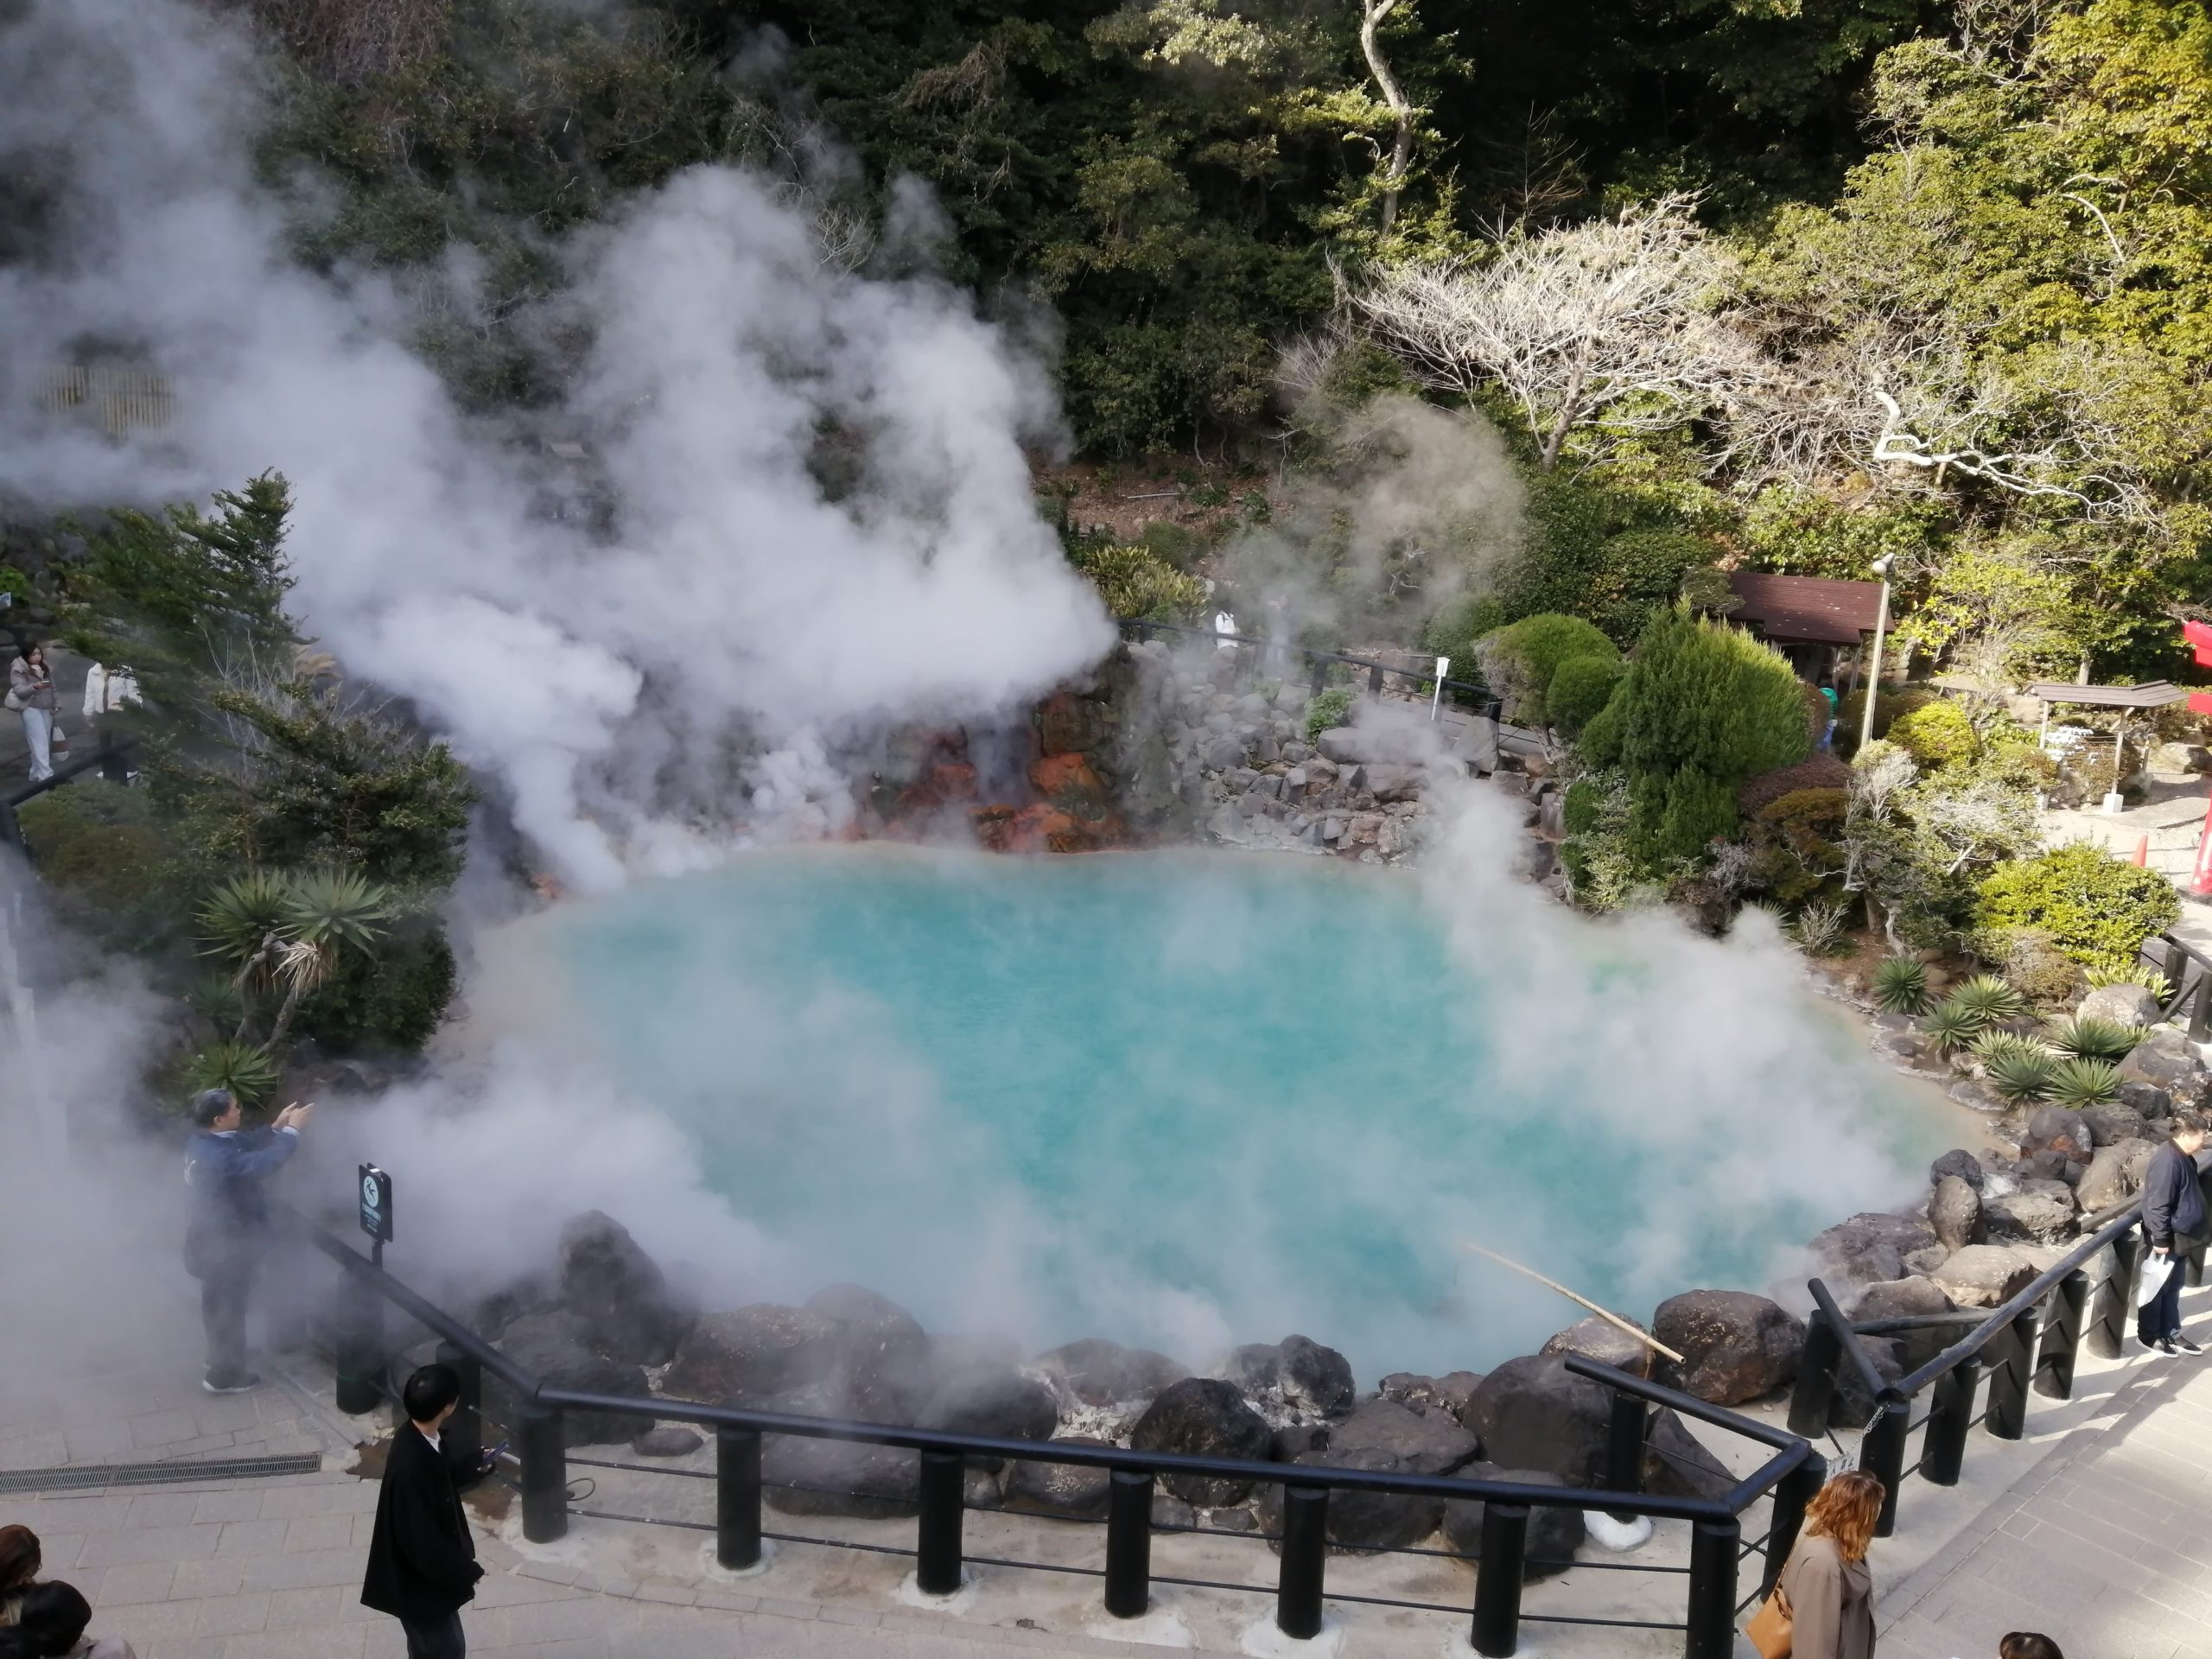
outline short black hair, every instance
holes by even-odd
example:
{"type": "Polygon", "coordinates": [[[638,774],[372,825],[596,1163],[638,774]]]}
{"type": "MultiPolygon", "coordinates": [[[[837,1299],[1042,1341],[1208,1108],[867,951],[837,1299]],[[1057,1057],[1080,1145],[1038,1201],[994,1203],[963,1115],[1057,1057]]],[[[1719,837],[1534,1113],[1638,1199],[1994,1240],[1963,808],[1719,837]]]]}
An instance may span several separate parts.
{"type": "Polygon", "coordinates": [[[2012,1632],[2005,1636],[2000,1641],[1999,1659],[2064,1659],[2059,1644],[2046,1636],[2033,1632],[2012,1632]]]}
{"type": "Polygon", "coordinates": [[[218,1087],[202,1090],[193,1097],[190,1108],[191,1118],[195,1126],[201,1128],[209,1128],[237,1103],[235,1096],[228,1090],[218,1087]]]}
{"type": "Polygon", "coordinates": [[[435,1419],[448,1406],[456,1403],[461,1395],[459,1375],[452,1367],[441,1363],[432,1363],[416,1369],[408,1378],[402,1390],[402,1402],[410,1421],[425,1423],[435,1419]]]}
{"type": "Polygon", "coordinates": [[[2204,1132],[2206,1127],[2205,1119],[2195,1111],[2177,1109],[2173,1114],[2169,1125],[2169,1135],[2176,1139],[2185,1135],[2204,1132]]]}
{"type": "Polygon", "coordinates": [[[0,1655],[35,1656],[39,1659],[67,1655],[80,1641],[92,1612],[85,1598],[73,1586],[59,1580],[37,1583],[22,1591],[16,1624],[4,1633],[11,1644],[0,1644],[0,1655]]]}

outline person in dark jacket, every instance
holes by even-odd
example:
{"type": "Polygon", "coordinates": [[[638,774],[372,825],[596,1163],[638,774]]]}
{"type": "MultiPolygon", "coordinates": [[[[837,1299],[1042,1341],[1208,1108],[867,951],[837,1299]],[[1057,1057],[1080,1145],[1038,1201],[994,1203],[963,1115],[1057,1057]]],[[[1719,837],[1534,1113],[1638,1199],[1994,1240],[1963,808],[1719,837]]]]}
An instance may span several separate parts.
{"type": "Polygon", "coordinates": [[[460,1467],[442,1445],[441,1432],[460,1402],[460,1378],[451,1367],[430,1363],[414,1371],[401,1391],[409,1421],[394,1433],[381,1484],[361,1599],[363,1605],[398,1618],[406,1637],[408,1659],[461,1659],[467,1649],[459,1610],[472,1599],[482,1572],[458,1495],[488,1473],[495,1455],[487,1452],[474,1467],[460,1467]]]}
{"type": "Polygon", "coordinates": [[[2202,1347],[2182,1334],[2179,1299],[2183,1276],[2177,1257],[2187,1247],[2184,1239],[2205,1231],[2206,1214],[2196,1157],[2207,1138],[2203,1120],[2190,1113],[2177,1112],[2169,1126],[2171,1140],[2153,1154],[2145,1173],[2141,1218],[2150,1251],[2142,1271],[2164,1274],[2159,1291],[2138,1308],[2138,1338],[2146,1350],[2168,1354],[2203,1352],[2202,1347]]]}
{"type": "Polygon", "coordinates": [[[227,1394],[251,1390],[261,1379],[246,1369],[245,1318],[259,1253],[268,1228],[268,1201],[261,1184],[296,1152],[299,1131],[313,1111],[312,1103],[295,1104],[278,1113],[268,1127],[249,1132],[242,1128],[242,1109],[231,1091],[218,1088],[196,1095],[190,1110],[195,1128],[188,1145],[185,1175],[191,1196],[183,1260],[187,1271],[200,1281],[208,1359],[202,1385],[211,1393],[227,1394]]]}

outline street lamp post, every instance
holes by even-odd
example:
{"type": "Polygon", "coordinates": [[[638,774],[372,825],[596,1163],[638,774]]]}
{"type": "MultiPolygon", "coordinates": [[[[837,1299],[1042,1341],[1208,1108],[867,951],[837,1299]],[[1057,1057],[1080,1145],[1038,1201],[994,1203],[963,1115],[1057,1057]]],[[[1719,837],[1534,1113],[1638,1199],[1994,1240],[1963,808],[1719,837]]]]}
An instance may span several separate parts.
{"type": "Polygon", "coordinates": [[[1877,626],[1872,645],[1870,668],[1866,681],[1859,746],[1863,748],[1872,739],[1883,650],[1885,637],[1891,592],[1889,577],[1893,556],[1886,556],[1874,562],[1871,569],[1882,582],[1877,626]]]}

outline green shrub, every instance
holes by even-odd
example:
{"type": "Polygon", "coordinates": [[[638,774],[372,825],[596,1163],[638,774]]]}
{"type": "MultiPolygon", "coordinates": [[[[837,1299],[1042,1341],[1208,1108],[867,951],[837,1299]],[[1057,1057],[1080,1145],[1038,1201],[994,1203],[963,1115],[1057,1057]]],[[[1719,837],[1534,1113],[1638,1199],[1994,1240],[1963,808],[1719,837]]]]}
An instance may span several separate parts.
{"type": "Polygon", "coordinates": [[[438,1029],[456,987],[456,967],[452,951],[441,930],[428,925],[388,942],[372,955],[346,957],[330,979],[302,1003],[296,1027],[327,1050],[340,1053],[416,1053],[438,1029]]]}
{"type": "Polygon", "coordinates": [[[1875,969],[1872,982],[1872,994],[1876,1005],[1886,1012],[1916,1017],[1926,1011],[1930,1002],[1925,964],[1912,957],[1894,956],[1885,958],[1875,969]]]}
{"type": "Polygon", "coordinates": [[[1351,687],[1338,686],[1325,690],[1309,700],[1305,715],[1306,738],[1309,744],[1317,742],[1322,732],[1344,725],[1356,698],[1356,693],[1351,687]]]}
{"type": "Polygon", "coordinates": [[[256,1045],[225,1039],[213,1043],[188,1058],[178,1071],[179,1109],[195,1094],[212,1088],[226,1088],[249,1109],[260,1105],[274,1092],[279,1078],[277,1065],[266,1050],[256,1045]]]}
{"type": "Polygon", "coordinates": [[[2171,883],[2158,873],[2126,863],[2088,843],[2076,842],[2035,857],[1998,865],[1978,886],[1975,910],[1977,924],[1986,929],[2025,928],[2044,932],[2068,957],[2085,967],[2129,968],[2145,940],[2166,930],[2179,914],[2179,899],[2171,883]]]}
{"type": "Polygon", "coordinates": [[[82,777],[64,788],[49,791],[18,808],[20,824],[33,861],[47,885],[61,918],[111,950],[154,955],[181,944],[189,935],[191,906],[200,884],[159,817],[155,791],[82,777]]]}
{"type": "Polygon", "coordinates": [[[1567,835],[1573,836],[1586,834],[1597,827],[1602,806],[1602,794],[1597,785],[1586,779],[1578,779],[1567,787],[1562,801],[1562,823],[1567,835]]]}
{"type": "Polygon", "coordinates": [[[2003,977],[2022,993],[2034,1007],[2049,1009],[2071,1006],[2084,986],[2083,969],[2061,950],[2048,933],[2031,928],[1978,929],[1971,940],[1975,955],[1999,966],[2003,977]]]}
{"type": "Polygon", "coordinates": [[[1624,665],[1617,655],[1604,657],[1593,655],[1571,658],[1559,664],[1543,699],[1548,723],[1571,737],[1580,733],[1591,719],[1601,712],[1612,696],[1624,673],[1624,665]]]}
{"type": "Polygon", "coordinates": [[[11,596],[15,607],[25,605],[34,592],[29,578],[21,570],[7,564],[0,564],[0,594],[11,596]]]}
{"type": "Polygon", "coordinates": [[[1992,1086],[2003,1097],[2016,1103],[2041,1098],[2050,1087],[2058,1058],[2048,1050],[2030,1039],[2010,1032],[1999,1031],[1983,1033],[1973,1045],[1973,1052],[1981,1064],[1992,1086]]]}
{"type": "Polygon", "coordinates": [[[1788,935],[1804,953],[1815,957],[1833,955],[1846,945],[1847,906],[1840,902],[1817,902],[1806,905],[1789,925],[1788,935]]]}
{"type": "Polygon", "coordinates": [[[1886,730],[1887,740],[1904,747],[1924,770],[1970,763],[1981,753],[1980,740],[1966,712],[1956,702],[1938,697],[1902,715],[1886,730]]]}
{"type": "Polygon", "coordinates": [[[1137,540],[1155,558],[1179,573],[1190,574],[1208,550],[1205,537],[1189,527],[1164,520],[1155,520],[1142,525],[1137,540]]]}
{"type": "MultiPolygon", "coordinates": [[[[1923,690],[1882,693],[1876,698],[1875,715],[1871,738],[1878,741],[1885,738],[1897,720],[1930,702],[1933,695],[1923,690]]],[[[1856,749],[1865,709],[1866,691],[1862,688],[1842,696],[1837,707],[1836,748],[1847,756],[1856,749]]]]}
{"type": "Polygon", "coordinates": [[[2046,1039],[2054,1049],[2075,1058],[2118,1061],[2130,1052],[2142,1039],[2142,1028],[2099,1016],[2078,1016],[2050,1024],[2046,1039]]]}
{"type": "Polygon", "coordinates": [[[2170,1002],[2174,995],[2174,988],[2164,974],[2140,962],[2125,969],[2100,965],[2088,969],[2085,976],[2088,985],[2093,989],[2118,985],[2139,986],[2148,990],[2161,1005],[2170,1002]]]}
{"type": "Polygon", "coordinates": [[[2110,1103],[2117,1098],[2121,1078],[2117,1067],[2105,1060],[2070,1057],[2054,1065],[2045,1096],[2056,1103],[2075,1109],[2110,1103]]]}
{"type": "Polygon", "coordinates": [[[1082,539],[1070,543],[1069,562],[1091,582],[1114,617],[1168,622],[1189,620],[1196,615],[1205,601],[1205,584],[1197,578],[1181,573],[1143,546],[1112,544],[1082,539]]]}
{"type": "Polygon", "coordinates": [[[1922,1029],[1937,1052],[1946,1053],[1968,1046],[1981,1034],[1986,1023],[1974,1009],[1953,1001],[1945,1001],[1923,1018],[1922,1029]]]}
{"type": "Polygon", "coordinates": [[[1986,1024],[1997,1024],[2020,1017],[2028,1011],[2027,999],[2019,990],[1998,976],[1984,975],[1969,979],[1955,990],[1951,1000],[1978,1013],[1986,1024]]]}
{"type": "Polygon", "coordinates": [[[1618,648],[1596,626],[1579,617],[1554,613],[1541,613],[1490,632],[1475,643],[1474,651],[1485,683],[1506,700],[1508,717],[1536,724],[1548,724],[1546,699],[1554,676],[1563,663],[1579,658],[1618,658],[1618,648]]]}
{"type": "Polygon", "coordinates": [[[1430,616],[1421,634],[1422,649],[1449,658],[1452,664],[1450,677],[1472,679],[1482,673],[1476,642],[1505,624],[1507,616],[1504,607],[1493,594],[1465,594],[1442,605],[1430,616]]]}

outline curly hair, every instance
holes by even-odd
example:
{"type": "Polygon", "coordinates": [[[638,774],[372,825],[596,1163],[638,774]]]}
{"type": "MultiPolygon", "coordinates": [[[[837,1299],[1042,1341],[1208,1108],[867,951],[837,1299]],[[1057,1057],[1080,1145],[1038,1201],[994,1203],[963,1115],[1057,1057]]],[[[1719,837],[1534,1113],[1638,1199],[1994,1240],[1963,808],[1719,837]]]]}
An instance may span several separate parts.
{"type": "Polygon", "coordinates": [[[1806,1508],[1806,1535],[1833,1538],[1843,1560],[1858,1562],[1866,1557],[1885,1496],[1884,1485],[1872,1475],[1852,1470],[1832,1478],[1806,1508]]]}

